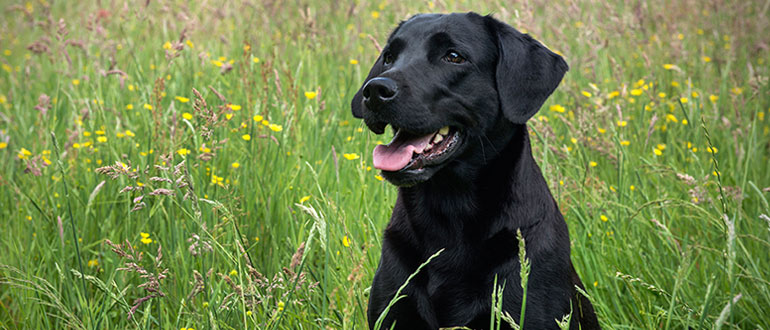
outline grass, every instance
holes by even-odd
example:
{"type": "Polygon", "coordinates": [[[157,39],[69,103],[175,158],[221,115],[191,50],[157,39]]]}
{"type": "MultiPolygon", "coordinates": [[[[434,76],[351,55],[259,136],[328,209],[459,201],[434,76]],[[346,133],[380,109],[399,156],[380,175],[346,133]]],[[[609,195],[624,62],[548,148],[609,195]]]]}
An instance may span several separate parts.
{"type": "Polygon", "coordinates": [[[158,328],[365,329],[368,289],[379,259],[381,237],[397,192],[371,169],[371,148],[391,137],[373,135],[349,113],[349,103],[393,26],[413,13],[463,11],[489,13],[540,40],[565,56],[571,68],[561,85],[530,123],[535,155],[569,225],[574,262],[605,329],[770,328],[766,310],[770,303],[770,204],[770,117],[767,4],[756,2],[727,5],[718,1],[585,2],[566,5],[534,0],[513,5],[503,1],[362,2],[186,2],[174,0],[127,3],[27,1],[4,4],[0,29],[0,304],[0,328],[158,328]]]}

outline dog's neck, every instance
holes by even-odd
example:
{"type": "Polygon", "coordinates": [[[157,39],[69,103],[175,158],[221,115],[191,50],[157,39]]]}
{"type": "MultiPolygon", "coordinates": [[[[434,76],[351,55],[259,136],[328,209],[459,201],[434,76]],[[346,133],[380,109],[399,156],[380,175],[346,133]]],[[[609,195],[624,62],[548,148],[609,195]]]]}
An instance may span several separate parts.
{"type": "Polygon", "coordinates": [[[508,138],[503,138],[500,146],[484,145],[490,152],[499,151],[487,158],[485,164],[474,171],[467,170],[476,166],[459,165],[439,172],[429,181],[410,187],[399,188],[398,204],[402,202],[412,226],[418,233],[424,231],[427,235],[432,230],[442,230],[437,228],[421,228],[420,219],[447,219],[445,230],[456,232],[467,232],[473,228],[485,228],[486,233],[477,233],[483,237],[504,228],[511,229],[520,229],[524,232],[557,210],[547,185],[532,155],[528,130],[526,125],[506,123],[509,127],[504,131],[508,138]],[[550,198],[543,201],[545,195],[550,198]]]}

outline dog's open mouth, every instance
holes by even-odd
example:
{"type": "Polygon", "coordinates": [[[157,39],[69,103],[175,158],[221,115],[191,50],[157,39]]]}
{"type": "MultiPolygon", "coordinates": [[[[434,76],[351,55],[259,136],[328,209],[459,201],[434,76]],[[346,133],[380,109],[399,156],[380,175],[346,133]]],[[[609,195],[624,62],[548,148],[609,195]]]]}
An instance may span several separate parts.
{"type": "Polygon", "coordinates": [[[385,171],[417,170],[426,166],[438,164],[446,160],[451,154],[459,143],[459,136],[458,131],[453,129],[448,126],[445,126],[437,131],[426,135],[418,135],[407,132],[402,129],[397,129],[394,137],[389,144],[376,146],[373,152],[373,164],[375,168],[385,171]]]}

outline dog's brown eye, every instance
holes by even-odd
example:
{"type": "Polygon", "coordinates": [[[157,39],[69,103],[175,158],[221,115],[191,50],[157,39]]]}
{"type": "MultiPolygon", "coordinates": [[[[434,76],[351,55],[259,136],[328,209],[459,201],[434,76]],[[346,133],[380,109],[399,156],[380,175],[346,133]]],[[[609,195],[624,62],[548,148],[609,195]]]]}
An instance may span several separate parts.
{"type": "Polygon", "coordinates": [[[448,61],[449,62],[457,64],[463,63],[467,60],[455,51],[450,51],[444,56],[444,60],[448,61]]]}
{"type": "Polygon", "coordinates": [[[392,63],[393,61],[393,57],[391,53],[390,52],[386,52],[383,56],[383,60],[384,64],[388,65],[392,63]]]}

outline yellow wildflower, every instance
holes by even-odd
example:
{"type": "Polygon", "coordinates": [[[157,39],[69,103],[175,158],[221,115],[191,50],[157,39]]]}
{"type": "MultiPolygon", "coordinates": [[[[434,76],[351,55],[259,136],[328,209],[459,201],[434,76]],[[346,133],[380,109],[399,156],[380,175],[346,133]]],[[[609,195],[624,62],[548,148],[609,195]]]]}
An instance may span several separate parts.
{"type": "Polygon", "coordinates": [[[630,93],[631,95],[636,96],[642,95],[643,91],[640,89],[632,89],[630,93]]]}
{"type": "Polygon", "coordinates": [[[343,246],[348,247],[350,247],[351,241],[348,237],[349,236],[345,235],[342,240],[342,242],[343,246]]]}
{"type": "Polygon", "coordinates": [[[153,109],[152,105],[145,103],[143,107],[148,110],[152,110],[153,109]]]}
{"type": "Polygon", "coordinates": [[[354,160],[360,158],[360,156],[355,153],[345,153],[344,152],[343,157],[349,160],[354,160]]]}
{"type": "Polygon", "coordinates": [[[667,70],[671,70],[675,67],[674,66],[673,64],[665,64],[664,63],[663,68],[667,70]]]}
{"type": "Polygon", "coordinates": [[[272,130],[276,132],[278,132],[282,131],[283,127],[280,125],[274,124],[270,124],[269,127],[272,130]]]}
{"type": "Polygon", "coordinates": [[[371,13],[371,17],[375,19],[379,18],[380,17],[380,13],[377,11],[372,11],[371,13]]]}
{"type": "Polygon", "coordinates": [[[242,139],[246,141],[250,141],[251,140],[251,136],[248,134],[244,134],[243,136],[242,134],[242,139]]]}
{"type": "Polygon", "coordinates": [[[74,79],[73,78],[72,83],[74,86],[78,86],[80,83],[79,79],[74,79]]]}
{"type": "Polygon", "coordinates": [[[590,161],[589,164],[590,167],[595,167],[599,164],[598,163],[594,161],[590,161]]]}
{"type": "Polygon", "coordinates": [[[352,65],[357,65],[359,63],[358,60],[354,59],[352,59],[348,62],[352,65]]]}
{"type": "Polygon", "coordinates": [[[621,141],[620,142],[621,146],[628,146],[630,145],[630,141],[628,140],[623,140],[621,141]]]}
{"type": "Polygon", "coordinates": [[[684,104],[684,103],[688,103],[688,101],[689,101],[687,97],[682,97],[678,100],[680,100],[680,102],[684,104]]]}
{"type": "Polygon", "coordinates": [[[307,99],[311,100],[315,98],[317,96],[317,92],[313,91],[307,91],[303,94],[305,95],[307,99]]]}
{"type": "Polygon", "coordinates": [[[586,91],[581,91],[581,94],[584,96],[589,98],[593,96],[592,95],[590,92],[586,91]]]}
{"type": "Polygon", "coordinates": [[[234,111],[239,111],[242,107],[239,105],[237,105],[229,104],[229,108],[233,110],[234,111]]]}
{"type": "Polygon", "coordinates": [[[666,120],[669,121],[674,122],[678,122],[677,117],[676,119],[675,115],[671,114],[667,114],[666,116],[666,120]]]}
{"type": "Polygon", "coordinates": [[[566,109],[562,106],[558,104],[556,104],[551,106],[550,106],[549,110],[554,112],[563,113],[564,113],[566,109]]]}
{"type": "Polygon", "coordinates": [[[608,221],[608,217],[605,215],[604,214],[600,215],[600,217],[601,221],[606,222],[608,221]]]}
{"type": "Polygon", "coordinates": [[[127,104],[125,107],[126,110],[131,110],[133,109],[133,105],[131,104],[127,104]]]}
{"type": "Polygon", "coordinates": [[[88,261],[88,267],[97,267],[99,264],[98,260],[96,259],[92,259],[88,261]]]}
{"type": "Polygon", "coordinates": [[[177,152],[178,154],[183,157],[189,154],[190,154],[190,150],[185,148],[181,148],[177,150],[177,152]]]}
{"type": "Polygon", "coordinates": [[[21,159],[26,159],[33,154],[28,150],[25,148],[21,148],[18,154],[18,158],[21,159]]]}
{"type": "Polygon", "coordinates": [[[612,99],[620,95],[620,92],[618,91],[614,91],[610,92],[607,96],[608,99],[612,99]]]}
{"type": "Polygon", "coordinates": [[[305,196],[304,196],[299,199],[299,203],[303,203],[309,200],[312,197],[309,195],[305,196]]]}
{"type": "Polygon", "coordinates": [[[709,96],[709,100],[713,103],[716,103],[718,101],[719,97],[716,95],[712,94],[709,96]]]}
{"type": "Polygon", "coordinates": [[[185,97],[179,96],[178,95],[175,99],[182,103],[187,103],[189,100],[190,99],[185,97]]]}
{"type": "Polygon", "coordinates": [[[627,121],[623,120],[619,120],[618,122],[617,120],[617,126],[622,127],[628,126],[627,125],[627,121]]]}
{"type": "Polygon", "coordinates": [[[234,162],[230,165],[235,169],[236,169],[240,167],[240,164],[238,162],[234,162]]]}
{"type": "Polygon", "coordinates": [[[193,119],[193,115],[187,112],[184,112],[182,115],[183,118],[187,120],[191,120],[193,119]]]}
{"type": "Polygon", "coordinates": [[[259,115],[255,115],[254,117],[253,115],[253,119],[255,122],[259,122],[263,120],[263,116],[259,115]]]}

